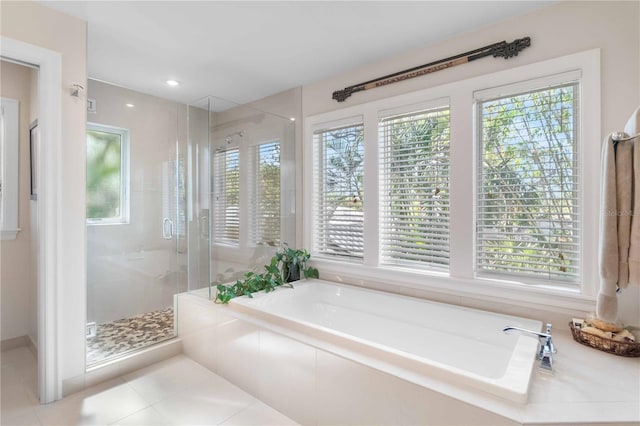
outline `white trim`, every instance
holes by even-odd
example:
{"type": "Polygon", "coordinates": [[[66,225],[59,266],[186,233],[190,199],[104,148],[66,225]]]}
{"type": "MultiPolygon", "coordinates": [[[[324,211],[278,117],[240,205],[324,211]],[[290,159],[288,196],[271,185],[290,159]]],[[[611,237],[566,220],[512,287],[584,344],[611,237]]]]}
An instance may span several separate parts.
{"type": "Polygon", "coordinates": [[[450,97],[442,97],[444,98],[430,100],[423,102],[386,109],[383,109],[378,112],[378,120],[393,118],[395,116],[402,115],[435,109],[444,107],[448,108],[450,104],[450,97]]]}
{"type": "Polygon", "coordinates": [[[582,294],[595,299],[599,288],[598,251],[597,244],[599,236],[599,193],[601,174],[600,160],[601,146],[601,109],[600,49],[594,49],[583,53],[585,54],[580,59],[583,64],[581,81],[580,108],[583,112],[582,120],[580,124],[578,138],[581,142],[580,152],[581,158],[583,195],[581,208],[583,213],[582,222],[582,242],[583,248],[580,262],[582,266],[582,294]]]}
{"type": "MultiPolygon", "coordinates": [[[[303,219],[303,246],[313,248],[314,187],[313,132],[319,127],[328,127],[357,116],[364,117],[366,121],[379,116],[379,110],[402,110],[403,106],[414,105],[449,97],[451,112],[451,197],[450,274],[414,271],[373,264],[378,260],[365,259],[364,265],[336,261],[312,255],[323,276],[367,286],[383,286],[392,291],[396,288],[418,289],[454,296],[463,296],[528,307],[566,312],[571,309],[586,311],[594,309],[595,303],[597,269],[598,205],[597,192],[586,190],[598,186],[600,175],[599,161],[600,145],[600,49],[593,49],[511,69],[483,75],[385,99],[348,107],[305,118],[303,152],[304,190],[303,219]],[[590,172],[581,174],[583,224],[580,290],[544,284],[534,285],[475,277],[473,247],[470,238],[474,233],[475,215],[474,200],[475,176],[473,154],[475,150],[473,94],[497,93],[495,88],[517,88],[519,84],[527,85],[541,77],[558,75],[565,79],[569,75],[581,75],[580,109],[583,113],[579,133],[582,170],[590,172]]],[[[365,162],[365,185],[369,192],[364,200],[378,193],[377,163],[365,162]]],[[[370,147],[377,144],[378,132],[365,122],[365,158],[369,157],[370,147]]],[[[377,251],[379,242],[367,239],[368,252],[377,251]]],[[[378,225],[370,223],[364,225],[369,229],[378,225]]],[[[370,208],[364,215],[371,214],[370,208]]]]}
{"type": "Polygon", "coordinates": [[[0,232],[0,240],[14,240],[17,238],[17,234],[22,230],[21,228],[17,228],[15,229],[2,229],[0,232]]]}
{"type": "Polygon", "coordinates": [[[348,127],[361,124],[363,121],[363,114],[359,114],[352,117],[341,118],[333,120],[329,119],[325,122],[315,122],[312,126],[312,132],[322,131],[329,130],[337,128],[348,127]]]}
{"type": "Polygon", "coordinates": [[[520,93],[524,93],[534,89],[538,89],[547,87],[551,87],[565,83],[581,80],[582,74],[581,70],[574,70],[518,82],[480,90],[474,91],[473,96],[476,101],[484,101],[491,100],[520,93]]]}
{"type": "Polygon", "coordinates": [[[18,100],[5,98],[1,98],[0,103],[1,113],[3,117],[4,126],[1,127],[3,143],[0,147],[2,151],[1,159],[2,163],[2,198],[0,220],[0,225],[1,231],[0,236],[2,240],[15,240],[17,235],[20,230],[18,227],[18,209],[19,204],[18,200],[19,182],[19,150],[20,140],[19,136],[20,116],[19,112],[20,108],[18,100]]]}
{"type": "Polygon", "coordinates": [[[62,253],[59,237],[60,224],[59,219],[59,192],[62,185],[61,173],[61,154],[62,150],[61,119],[62,58],[60,53],[45,48],[2,36],[0,40],[1,56],[38,66],[39,131],[42,143],[40,147],[40,169],[38,175],[37,225],[39,237],[38,252],[38,277],[37,281],[38,313],[38,386],[40,403],[48,403],[61,398],[61,382],[60,378],[61,362],[59,343],[61,332],[61,320],[59,306],[59,280],[61,257],[57,254],[62,253]]]}

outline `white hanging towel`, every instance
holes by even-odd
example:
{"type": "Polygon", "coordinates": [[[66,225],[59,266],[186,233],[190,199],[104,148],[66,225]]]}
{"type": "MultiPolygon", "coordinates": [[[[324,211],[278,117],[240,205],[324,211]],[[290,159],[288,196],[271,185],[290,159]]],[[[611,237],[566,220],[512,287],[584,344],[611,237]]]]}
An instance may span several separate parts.
{"type": "MultiPolygon", "coordinates": [[[[640,141],[625,140],[617,142],[616,147],[611,134],[604,142],[602,153],[602,176],[599,259],[600,279],[600,289],[597,299],[596,315],[599,319],[612,323],[617,323],[618,308],[616,291],[618,287],[626,288],[629,283],[640,284],[640,214],[634,217],[633,212],[640,212],[640,141]]],[[[640,106],[630,118],[625,128],[627,135],[637,135],[640,128],[640,106]]]]}
{"type": "Polygon", "coordinates": [[[632,144],[628,141],[619,141],[614,152],[613,139],[609,136],[604,142],[603,148],[600,230],[599,262],[600,270],[600,290],[597,300],[597,317],[608,322],[616,322],[618,309],[616,292],[617,286],[628,281],[629,273],[628,259],[630,236],[632,196],[632,144]]]}

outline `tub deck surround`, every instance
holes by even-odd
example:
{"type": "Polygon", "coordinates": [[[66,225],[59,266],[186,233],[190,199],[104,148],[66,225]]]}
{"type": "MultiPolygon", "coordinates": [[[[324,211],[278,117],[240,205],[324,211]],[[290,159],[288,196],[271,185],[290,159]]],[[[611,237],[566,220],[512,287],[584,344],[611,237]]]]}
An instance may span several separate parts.
{"type": "MultiPolygon", "coordinates": [[[[640,425],[640,359],[619,357],[592,349],[575,342],[564,324],[554,324],[553,336],[558,352],[554,359],[555,376],[540,373],[534,365],[527,404],[517,403],[475,388],[432,376],[424,376],[420,385],[401,368],[391,368],[389,362],[360,354],[352,347],[342,343],[337,339],[330,341],[311,336],[284,324],[279,325],[256,309],[250,314],[232,305],[219,305],[208,299],[204,289],[201,296],[185,293],[178,296],[179,334],[185,354],[301,424],[425,424],[544,425],[579,424],[640,425]]],[[[303,284],[297,284],[294,290],[278,289],[275,293],[295,293],[303,288],[303,284]]],[[[382,307],[378,310],[381,317],[385,314],[382,307]]],[[[464,355],[473,356],[470,350],[464,355]]],[[[256,302],[262,296],[255,295],[256,302]]]]}
{"type": "Polygon", "coordinates": [[[540,331],[542,324],[538,321],[498,314],[370,290],[345,286],[314,279],[296,285],[294,290],[283,289],[276,292],[258,294],[251,298],[236,298],[230,302],[231,309],[252,316],[258,316],[278,325],[295,330],[304,335],[351,349],[354,360],[365,363],[371,359],[386,372],[396,374],[421,386],[434,379],[461,386],[469,387],[520,403],[526,403],[538,343],[536,338],[516,333],[508,335],[501,331],[505,326],[511,325],[540,331]]]}

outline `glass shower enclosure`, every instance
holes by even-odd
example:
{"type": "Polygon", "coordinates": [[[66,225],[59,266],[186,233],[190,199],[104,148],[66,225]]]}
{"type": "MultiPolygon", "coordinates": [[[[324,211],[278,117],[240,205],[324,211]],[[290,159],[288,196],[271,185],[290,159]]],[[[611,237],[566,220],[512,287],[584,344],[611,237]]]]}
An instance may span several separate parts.
{"type": "Polygon", "coordinates": [[[175,336],[174,295],[186,289],[187,276],[186,271],[185,174],[184,147],[186,143],[187,106],[98,81],[89,80],[88,96],[96,109],[88,113],[87,136],[87,344],[86,360],[89,367],[104,361],[170,338],[175,336]]]}
{"type": "Polygon", "coordinates": [[[295,244],[295,123],[288,118],[269,113],[249,105],[241,105],[211,96],[184,105],[90,79],[88,93],[95,110],[88,113],[87,136],[87,368],[174,337],[177,329],[174,304],[178,293],[189,291],[214,299],[216,284],[233,282],[249,271],[261,271],[282,243],[295,244]]]}

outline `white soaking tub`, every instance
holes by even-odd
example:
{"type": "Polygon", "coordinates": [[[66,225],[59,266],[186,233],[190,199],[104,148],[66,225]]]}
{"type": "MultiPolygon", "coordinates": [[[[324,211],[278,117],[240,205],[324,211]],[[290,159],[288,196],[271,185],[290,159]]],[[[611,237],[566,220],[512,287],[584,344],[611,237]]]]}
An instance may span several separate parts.
{"type": "Polygon", "coordinates": [[[273,326],[280,330],[291,330],[295,335],[326,343],[329,347],[345,349],[334,352],[342,355],[346,352],[356,354],[357,361],[377,367],[384,364],[386,372],[402,372],[398,376],[419,384],[429,383],[434,381],[455,387],[470,388],[495,395],[515,402],[526,403],[530,381],[536,362],[537,338],[517,333],[505,334],[501,330],[508,325],[539,331],[542,325],[539,321],[456,306],[318,280],[310,280],[295,284],[295,289],[282,288],[274,292],[255,294],[253,298],[242,297],[231,300],[230,309],[273,326]]]}

